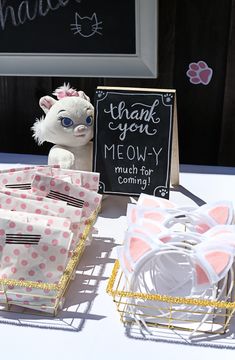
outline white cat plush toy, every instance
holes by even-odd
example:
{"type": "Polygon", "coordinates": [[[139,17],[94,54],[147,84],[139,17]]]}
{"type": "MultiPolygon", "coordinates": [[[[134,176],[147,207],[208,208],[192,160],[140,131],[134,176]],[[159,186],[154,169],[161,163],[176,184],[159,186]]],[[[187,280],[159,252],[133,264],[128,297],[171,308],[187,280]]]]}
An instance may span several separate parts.
{"type": "Polygon", "coordinates": [[[91,171],[92,163],[92,144],[91,140],[93,136],[93,124],[94,108],[90,102],[89,97],[82,91],[78,91],[70,87],[70,84],[64,84],[53,93],[57,98],[57,100],[50,96],[43,96],[38,103],[45,113],[45,117],[36,120],[32,128],[34,139],[41,145],[45,141],[55,144],[51,149],[48,156],[48,165],[59,165],[63,168],[87,171],[91,171]]]}

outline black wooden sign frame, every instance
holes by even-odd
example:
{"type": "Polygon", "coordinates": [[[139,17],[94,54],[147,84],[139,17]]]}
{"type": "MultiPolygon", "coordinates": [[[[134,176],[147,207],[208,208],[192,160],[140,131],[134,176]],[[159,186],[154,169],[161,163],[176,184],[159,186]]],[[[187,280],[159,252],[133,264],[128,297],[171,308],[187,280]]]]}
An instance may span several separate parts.
{"type": "Polygon", "coordinates": [[[134,196],[145,193],[168,198],[170,182],[175,185],[179,183],[179,170],[176,95],[175,90],[161,89],[102,87],[97,87],[95,99],[95,128],[93,162],[93,169],[100,173],[100,192],[104,194],[123,195],[130,195],[134,196]]]}
{"type": "MultiPolygon", "coordinates": [[[[89,16],[84,13],[80,15],[77,11],[82,5],[87,6],[88,0],[17,0],[0,0],[0,40],[2,48],[5,41],[7,51],[0,49],[0,75],[33,76],[46,76],[125,77],[149,78],[157,76],[157,28],[158,0],[133,0],[132,21],[128,22],[127,17],[125,34],[120,36],[120,30],[123,24],[120,18],[120,25],[109,30],[113,25],[115,14],[106,15],[106,22],[97,16],[101,2],[89,0],[92,6],[89,10],[89,16]],[[96,35],[83,33],[83,39],[87,45],[87,52],[82,52],[77,45],[70,50],[67,40],[62,40],[66,31],[77,35],[81,30],[81,25],[75,24],[77,15],[82,22],[94,22],[91,28],[96,35]],[[128,39],[132,33],[133,40],[129,42],[131,49],[119,53],[119,46],[113,47],[118,38],[122,50],[121,42],[124,38],[128,39]],[[97,53],[94,46],[106,30],[106,47],[97,48],[97,53]],[[58,19],[57,13],[65,17],[66,24],[66,30],[58,19]],[[41,30],[41,37],[38,42],[34,40],[34,34],[39,35],[41,30]],[[42,42],[47,43],[47,52],[43,52],[42,42]],[[50,26],[57,35],[52,38],[50,34],[50,26]],[[104,51],[110,47],[115,49],[110,54],[104,51]],[[74,13],[76,18],[72,21],[70,16],[65,15],[74,13]],[[22,30],[27,36],[25,41],[21,34],[22,30]],[[27,52],[27,45],[33,52],[27,52]],[[7,42],[8,36],[11,41],[7,42]],[[43,30],[45,24],[47,29],[43,30]],[[1,42],[1,33],[3,38],[1,42]]],[[[103,6],[99,12],[106,11],[103,6]]],[[[131,5],[123,1],[125,6],[131,5]]],[[[117,1],[114,6],[119,6],[117,1]]]]}

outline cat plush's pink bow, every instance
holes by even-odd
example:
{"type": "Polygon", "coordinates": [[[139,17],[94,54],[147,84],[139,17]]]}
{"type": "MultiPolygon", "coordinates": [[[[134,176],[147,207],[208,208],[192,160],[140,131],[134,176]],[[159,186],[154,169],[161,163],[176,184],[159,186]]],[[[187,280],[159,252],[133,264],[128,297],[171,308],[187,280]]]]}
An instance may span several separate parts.
{"type": "Polygon", "coordinates": [[[67,84],[64,83],[64,85],[56,89],[53,93],[57,98],[59,100],[65,97],[80,97],[90,102],[90,98],[82,91],[78,91],[75,89],[71,88],[69,83],[67,84]]]}

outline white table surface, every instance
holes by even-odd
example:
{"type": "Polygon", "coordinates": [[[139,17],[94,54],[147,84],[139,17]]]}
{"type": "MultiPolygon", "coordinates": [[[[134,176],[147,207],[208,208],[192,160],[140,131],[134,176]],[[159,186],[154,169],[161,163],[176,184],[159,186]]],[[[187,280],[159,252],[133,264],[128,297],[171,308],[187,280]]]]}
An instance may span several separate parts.
{"type": "MultiPolygon", "coordinates": [[[[235,353],[235,324],[233,320],[228,336],[203,337],[190,344],[184,334],[169,330],[167,334],[159,330],[154,336],[143,336],[136,328],[126,329],[121,322],[111,297],[106,292],[107,281],[112,269],[115,258],[115,246],[121,242],[125,224],[125,214],[128,197],[120,197],[108,196],[103,202],[102,211],[98,217],[96,225],[98,232],[91,245],[87,247],[78,268],[78,272],[68,291],[65,309],[59,313],[56,318],[49,318],[43,315],[39,317],[23,314],[0,312],[0,352],[1,358],[16,359],[66,359],[142,359],[153,358],[194,360],[201,358],[214,360],[223,357],[227,360],[234,359],[235,353]]],[[[235,175],[188,173],[181,173],[180,182],[183,188],[207,202],[225,199],[231,200],[235,207],[235,175]]],[[[178,192],[171,192],[171,199],[181,204],[194,204],[192,200],[178,192]]],[[[0,164],[0,168],[13,166],[10,164],[0,164]]]]}

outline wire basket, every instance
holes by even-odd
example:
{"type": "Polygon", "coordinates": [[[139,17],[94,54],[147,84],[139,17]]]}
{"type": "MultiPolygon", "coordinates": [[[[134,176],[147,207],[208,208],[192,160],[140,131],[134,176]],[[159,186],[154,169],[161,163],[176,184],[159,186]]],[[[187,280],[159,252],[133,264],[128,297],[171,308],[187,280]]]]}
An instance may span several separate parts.
{"type": "Polygon", "coordinates": [[[131,325],[136,323],[142,327],[149,329],[156,327],[184,330],[192,332],[194,331],[213,334],[224,334],[228,328],[235,310],[235,292],[234,281],[232,277],[228,276],[224,292],[220,297],[220,301],[210,300],[210,296],[202,298],[193,298],[173,297],[159,294],[137,293],[130,291],[124,273],[121,271],[118,260],[116,260],[107,287],[107,293],[112,296],[121,320],[125,324],[131,325]]]}
{"type": "Polygon", "coordinates": [[[97,217],[99,211],[99,207],[86,222],[86,225],[84,229],[83,234],[77,246],[73,251],[65,269],[58,283],[57,284],[49,283],[42,283],[30,281],[22,281],[10,279],[0,279],[0,303],[3,307],[0,310],[12,311],[17,312],[17,307],[19,312],[22,312],[22,306],[25,306],[30,309],[36,311],[39,315],[42,311],[54,316],[57,314],[58,310],[62,308],[64,302],[66,290],[74,276],[75,271],[86,245],[88,236],[97,217]]]}

